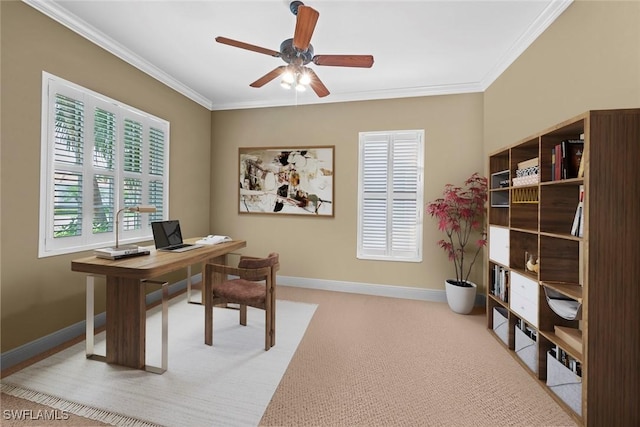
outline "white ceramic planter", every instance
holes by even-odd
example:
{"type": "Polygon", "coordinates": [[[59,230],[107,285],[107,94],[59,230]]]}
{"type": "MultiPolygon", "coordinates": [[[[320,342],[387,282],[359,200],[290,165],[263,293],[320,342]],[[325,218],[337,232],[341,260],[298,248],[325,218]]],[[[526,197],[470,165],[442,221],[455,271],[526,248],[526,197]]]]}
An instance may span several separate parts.
{"type": "Polygon", "coordinates": [[[464,287],[451,284],[446,279],[445,284],[446,295],[448,304],[452,311],[461,314],[469,314],[472,310],[474,306],[477,289],[477,285],[474,282],[466,281],[472,286],[468,287],[464,287]]]}

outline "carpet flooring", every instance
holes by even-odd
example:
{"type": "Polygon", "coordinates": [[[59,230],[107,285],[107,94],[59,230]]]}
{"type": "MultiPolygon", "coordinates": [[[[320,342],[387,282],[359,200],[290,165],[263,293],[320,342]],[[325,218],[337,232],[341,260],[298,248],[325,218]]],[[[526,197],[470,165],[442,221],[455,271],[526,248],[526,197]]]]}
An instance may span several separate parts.
{"type": "Polygon", "coordinates": [[[446,303],[429,302],[286,287],[281,286],[278,294],[282,298],[319,304],[314,317],[276,392],[261,421],[262,426],[444,426],[450,427],[489,426],[576,426],[575,422],[545,391],[539,382],[522,367],[487,330],[484,307],[476,307],[471,315],[460,315],[452,312],[446,303]]]}

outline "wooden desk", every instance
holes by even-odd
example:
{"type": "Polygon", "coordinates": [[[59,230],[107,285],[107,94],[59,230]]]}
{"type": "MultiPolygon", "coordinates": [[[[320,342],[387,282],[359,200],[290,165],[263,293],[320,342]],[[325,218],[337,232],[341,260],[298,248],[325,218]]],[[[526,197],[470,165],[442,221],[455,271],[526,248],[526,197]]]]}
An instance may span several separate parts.
{"type": "MultiPolygon", "coordinates": [[[[71,261],[71,270],[96,275],[106,276],[106,362],[139,369],[145,369],[145,352],[146,312],[144,280],[154,278],[199,263],[213,262],[224,263],[226,254],[245,247],[246,241],[234,241],[214,245],[205,245],[201,248],[179,253],[151,250],[151,255],[115,260],[102,259],[92,256],[71,261]]],[[[191,244],[200,238],[187,239],[191,244]]]]}

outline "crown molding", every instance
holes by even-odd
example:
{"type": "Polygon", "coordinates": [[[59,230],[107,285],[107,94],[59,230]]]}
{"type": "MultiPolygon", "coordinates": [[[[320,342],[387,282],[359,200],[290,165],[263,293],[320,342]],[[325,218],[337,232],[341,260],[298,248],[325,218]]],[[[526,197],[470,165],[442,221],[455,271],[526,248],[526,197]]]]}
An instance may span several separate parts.
{"type": "Polygon", "coordinates": [[[43,0],[21,0],[26,4],[30,6],[100,47],[159,81],[197,103],[210,110],[212,109],[212,101],[203,96],[168,74],[132,52],[124,46],[109,37],[84,21],[66,11],[55,3],[43,0]]]}
{"type": "Polygon", "coordinates": [[[493,69],[489,71],[479,84],[484,92],[536,39],[572,4],[573,0],[553,0],[540,14],[537,18],[523,33],[503,56],[493,69]]]}
{"type": "Polygon", "coordinates": [[[332,93],[330,98],[325,98],[315,99],[309,102],[297,100],[292,102],[290,99],[283,99],[275,100],[266,105],[262,102],[247,102],[219,104],[213,103],[211,111],[224,110],[251,109],[257,108],[280,107],[298,105],[313,105],[346,102],[352,102],[376,100],[443,95],[448,95],[483,92],[483,89],[480,83],[473,82],[473,83],[442,85],[425,86],[421,87],[399,88],[385,90],[338,94],[332,93]]]}

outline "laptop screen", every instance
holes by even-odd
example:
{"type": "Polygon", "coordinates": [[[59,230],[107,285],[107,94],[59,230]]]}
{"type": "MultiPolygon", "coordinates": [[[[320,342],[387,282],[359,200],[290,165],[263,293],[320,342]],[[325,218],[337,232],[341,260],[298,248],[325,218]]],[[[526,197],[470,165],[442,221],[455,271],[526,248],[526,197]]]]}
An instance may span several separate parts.
{"type": "Polygon", "coordinates": [[[169,220],[165,221],[151,222],[154,239],[156,249],[159,249],[181,244],[183,243],[179,222],[178,220],[169,220]]]}

